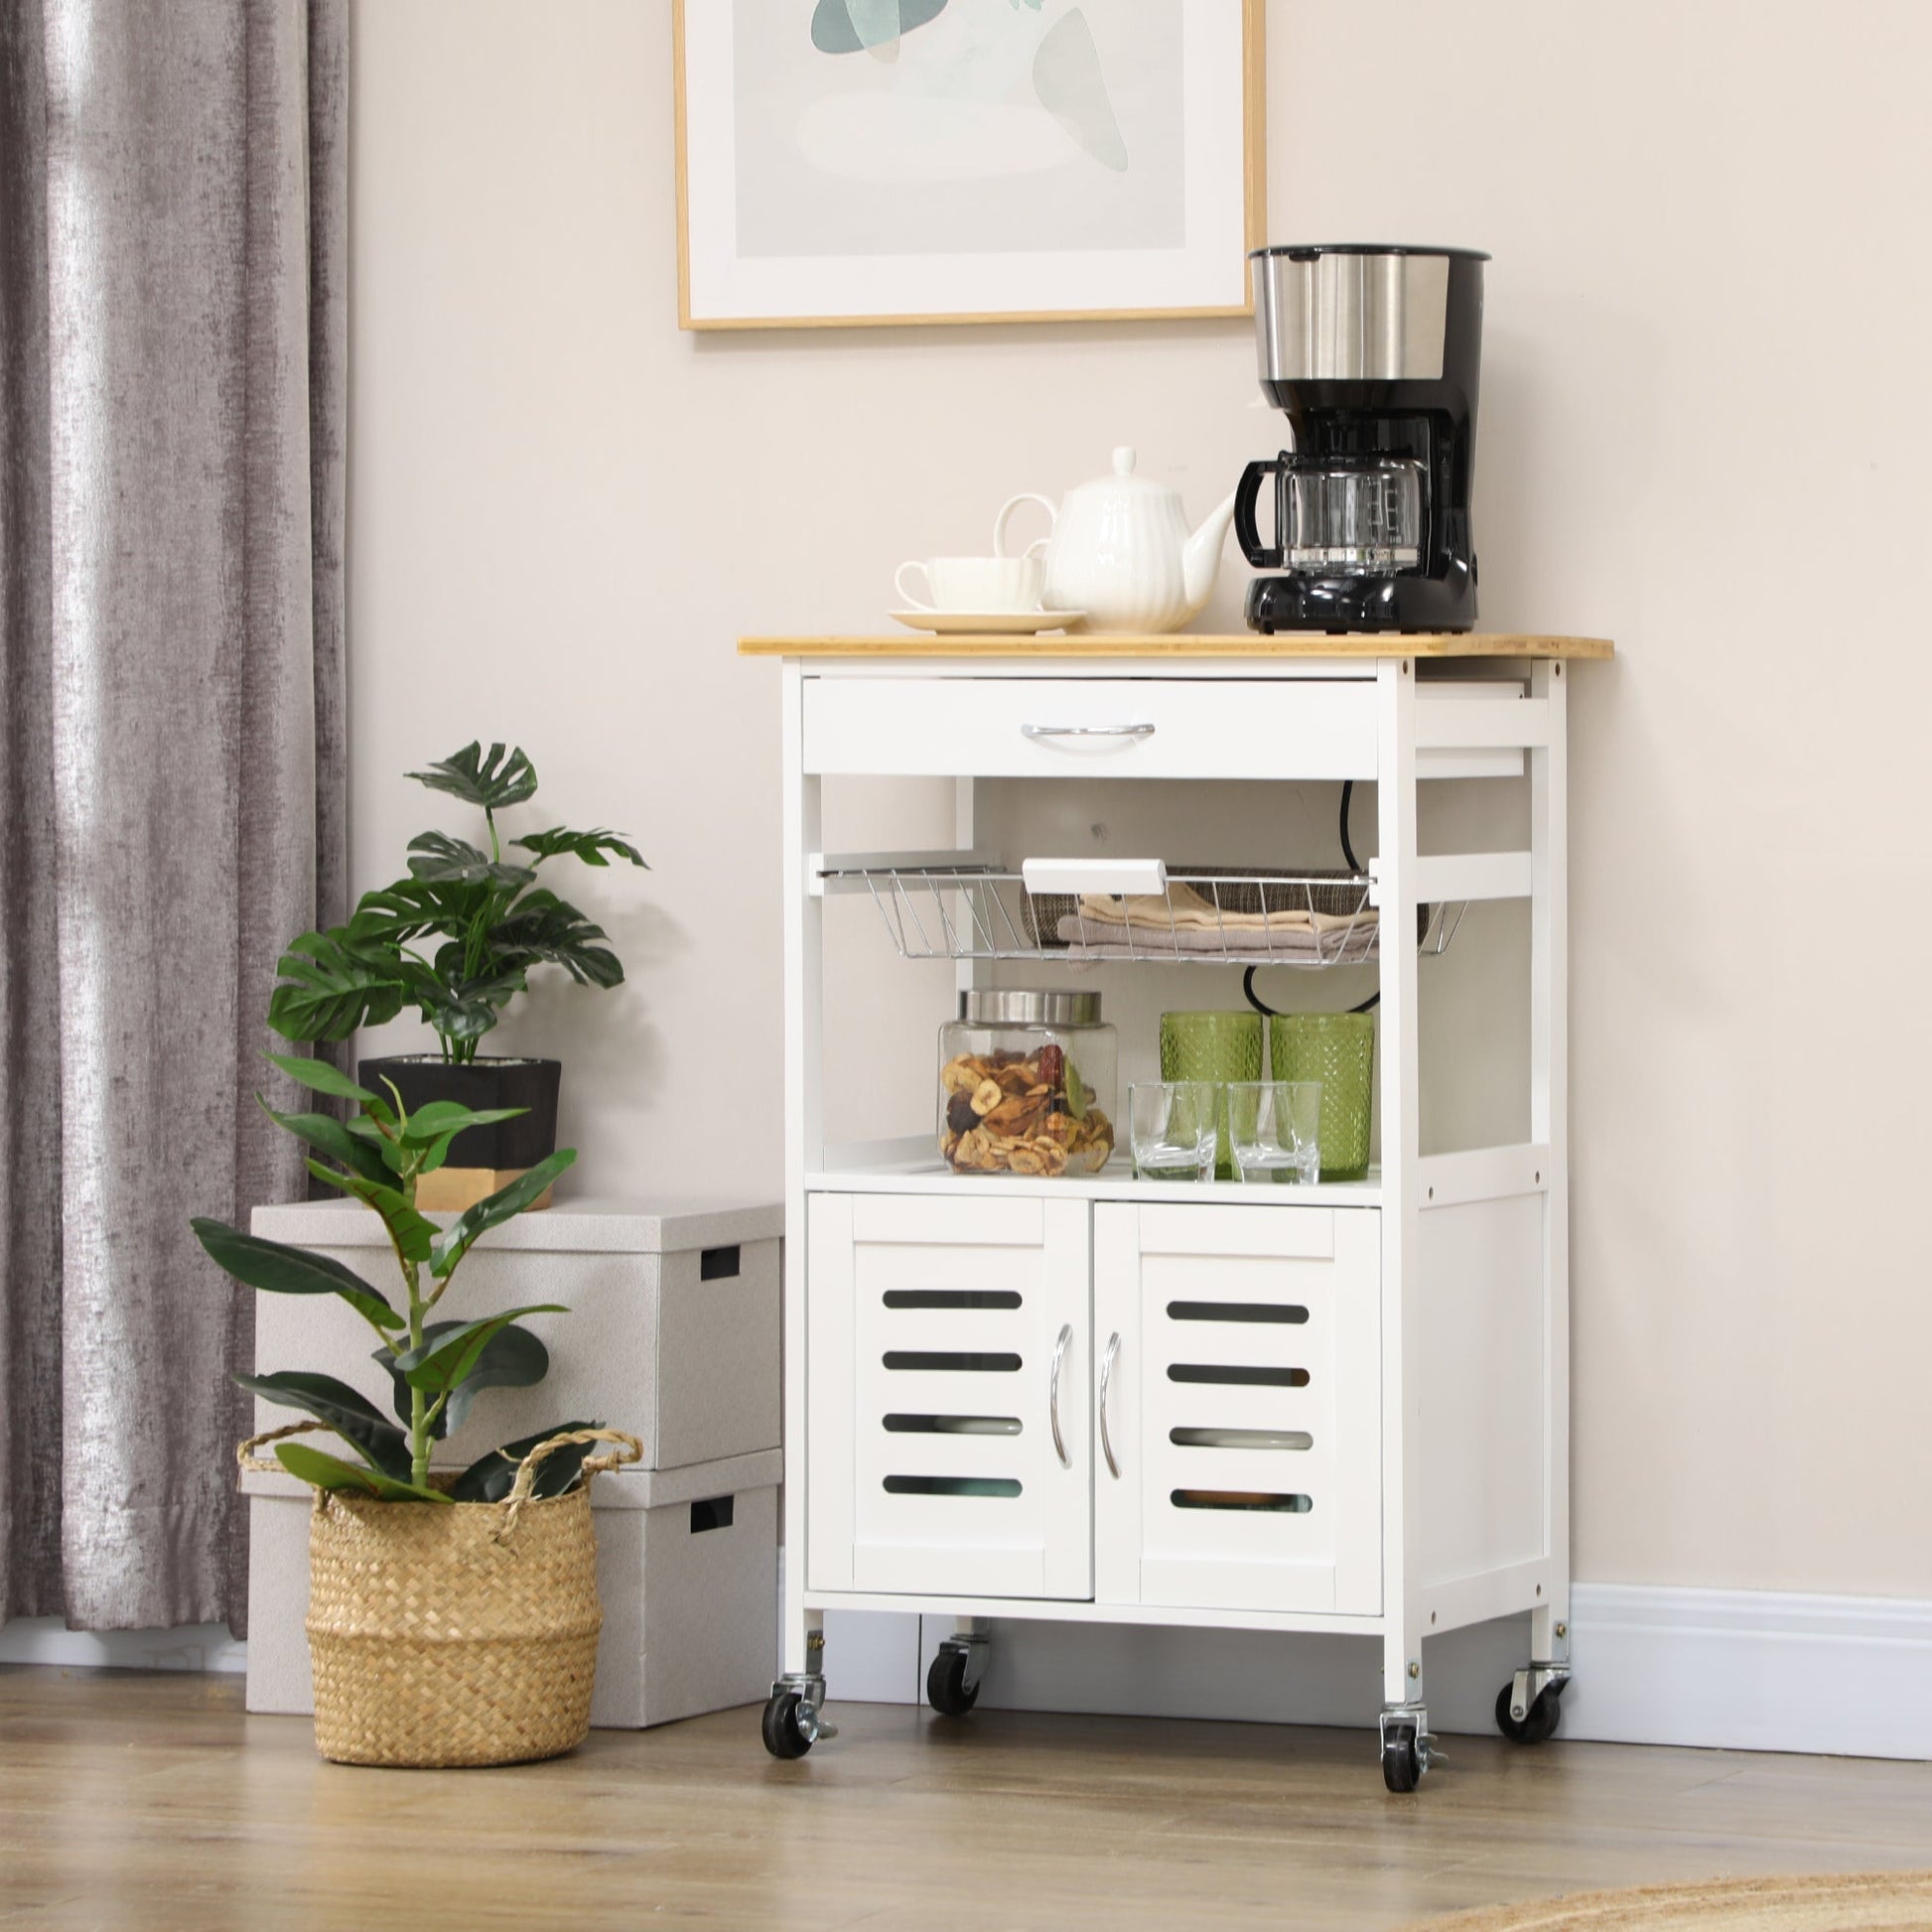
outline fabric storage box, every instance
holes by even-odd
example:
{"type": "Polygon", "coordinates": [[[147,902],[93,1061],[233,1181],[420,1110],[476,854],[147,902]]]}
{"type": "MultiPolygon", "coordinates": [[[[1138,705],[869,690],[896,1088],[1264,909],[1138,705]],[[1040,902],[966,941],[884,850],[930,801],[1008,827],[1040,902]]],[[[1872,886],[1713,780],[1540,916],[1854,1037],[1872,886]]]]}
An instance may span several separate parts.
{"type": "MultiPolygon", "coordinates": [[[[567,1419],[595,1420],[636,1435],[644,1446],[644,1467],[674,1467],[773,1448],[780,1444],[780,1206],[768,1203],[619,1204],[567,1200],[489,1232],[464,1260],[435,1317],[474,1317],[518,1305],[558,1302],[571,1311],[523,1318],[552,1351],[551,1372],[533,1389],[490,1389],[437,1454],[437,1464],[465,1465],[494,1447],[567,1419]]],[[[327,1372],[372,1395],[381,1387],[373,1332],[334,1297],[257,1296],[255,1367],[260,1374],[297,1369],[327,1372]]],[[[316,1250],[344,1263],[394,1302],[400,1295],[393,1256],[380,1220],[357,1202],[341,1201],[256,1208],[250,1225],[256,1235],[316,1250]]],[[[294,1419],[291,1412],[258,1402],[256,1428],[265,1431],[294,1419]]]]}
{"type": "MultiPolygon", "coordinates": [[[[599,1727],[641,1727],[763,1700],[776,1671],[776,1508],[782,1453],[774,1449],[670,1470],[631,1469],[596,1477],[592,1492],[599,1589],[604,1611],[591,1720],[599,1727]]],[[[247,1645],[247,1708],[252,1714],[312,1714],[313,1686],[305,1628],[309,1592],[308,1540],[313,1494],[291,1476],[248,1473],[241,1480],[250,1508],[250,1624],[247,1645]]]]}

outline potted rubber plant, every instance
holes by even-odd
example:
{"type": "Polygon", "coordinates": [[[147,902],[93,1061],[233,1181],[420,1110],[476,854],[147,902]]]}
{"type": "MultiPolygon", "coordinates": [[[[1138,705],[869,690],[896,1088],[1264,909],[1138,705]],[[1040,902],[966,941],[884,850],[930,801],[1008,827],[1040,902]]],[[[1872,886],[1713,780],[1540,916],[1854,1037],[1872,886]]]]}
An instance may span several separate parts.
{"type": "Polygon", "coordinates": [[[561,1062],[550,1058],[482,1055],[478,1048],[537,968],[556,965],[578,984],[607,989],[621,984],[624,972],[602,927],[538,881],[542,867],[566,855],[597,869],[619,860],[644,868],[636,848],[616,832],[555,827],[509,838],[507,855],[496,814],[530,800],[539,788],[536,769],[522,749],[475,742],[409,777],[483,811],[484,844],[433,829],[409,841],[407,877],[363,896],[346,925],[300,935],[281,958],[268,1016],[271,1028],[293,1042],[337,1042],[414,1007],[436,1037],[437,1051],[363,1060],[357,1069],[365,1089],[392,1081],[412,1113],[441,1100],[492,1119],[462,1130],[443,1164],[423,1175],[420,1205],[434,1209],[464,1209],[541,1163],[555,1149],[561,1062]]]}
{"type": "Polygon", "coordinates": [[[435,1318],[476,1241],[527,1209],[576,1155],[560,1149],[440,1228],[418,1208],[419,1190],[464,1133],[494,1124],[497,1113],[439,1099],[412,1110],[392,1082],[386,1099],[318,1059],[269,1056],[300,1085],[353,1109],[349,1114],[265,1112],[310,1150],[309,1171],[376,1211],[388,1232],[401,1291],[393,1297],[332,1257],[249,1234],[209,1217],[191,1222],[206,1252],[239,1284],[264,1293],[336,1296],[370,1327],[390,1409],[335,1376],[301,1369],[232,1377],[243,1390],[308,1418],[240,1445],[244,1468],[286,1471],[314,1488],[309,1619],[318,1747],[331,1760],[358,1763],[447,1766],[511,1762],[559,1754],[586,1735],[600,1624],[589,1477],[641,1454],[637,1441],[592,1421],[571,1421],[494,1449],[459,1471],[432,1468],[435,1447],[488,1388],[534,1386],[548,1371],[548,1351],[522,1318],[567,1310],[553,1303],[435,1318]],[[346,1455],[294,1439],[320,1431],[335,1435],[346,1455]],[[273,1444],[274,1462],[254,1453],[273,1444]]]}

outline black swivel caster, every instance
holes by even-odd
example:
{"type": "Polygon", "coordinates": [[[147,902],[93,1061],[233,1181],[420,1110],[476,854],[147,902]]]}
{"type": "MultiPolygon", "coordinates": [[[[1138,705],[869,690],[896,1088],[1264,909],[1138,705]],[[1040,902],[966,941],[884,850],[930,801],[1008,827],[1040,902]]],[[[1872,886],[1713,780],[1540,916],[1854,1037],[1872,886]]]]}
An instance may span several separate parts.
{"type": "Polygon", "coordinates": [[[1495,1708],[1495,1721],[1502,1735],[1514,1742],[1522,1744],[1541,1744],[1554,1735],[1559,1727],[1561,1695],[1566,1680],[1558,1679],[1539,1692],[1520,1720],[1513,1715],[1514,1681],[1503,1686],[1498,1695],[1495,1708]]]}
{"type": "Polygon", "coordinates": [[[962,1717],[974,1709],[980,1691],[977,1681],[969,1689],[966,1680],[969,1659],[965,1649],[942,1647],[934,1657],[927,1674],[926,1691],[928,1703],[937,1714],[946,1717],[962,1717]]]}
{"type": "Polygon", "coordinates": [[[1383,1776],[1388,1791],[1398,1794],[1413,1793],[1418,1787],[1426,1762],[1415,1725],[1391,1724],[1384,1726],[1381,1752],[1383,1776]]]}
{"type": "Polygon", "coordinates": [[[815,1726],[808,1729],[801,1718],[801,1698],[799,1692],[787,1690],[773,1693],[764,1707],[761,1727],[763,1745],[769,1754],[778,1760],[792,1760],[805,1756],[818,1734],[815,1726]]]}

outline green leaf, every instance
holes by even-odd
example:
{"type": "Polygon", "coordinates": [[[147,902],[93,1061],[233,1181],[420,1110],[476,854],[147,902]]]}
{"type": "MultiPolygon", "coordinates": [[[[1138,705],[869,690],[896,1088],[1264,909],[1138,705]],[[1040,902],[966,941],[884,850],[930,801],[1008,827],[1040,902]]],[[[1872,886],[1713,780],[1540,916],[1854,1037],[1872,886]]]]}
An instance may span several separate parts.
{"type": "MultiPolygon", "coordinates": [[[[428,933],[454,931],[465,927],[488,898],[486,891],[405,878],[389,887],[363,895],[346,930],[348,942],[356,948],[397,948],[428,933]]],[[[419,969],[419,962],[405,961],[419,969]]]]}
{"type": "Polygon", "coordinates": [[[276,1456],[290,1473],[320,1489],[364,1494],[384,1501],[451,1502],[454,1498],[444,1492],[415,1486],[411,1481],[398,1480],[299,1443],[283,1443],[275,1446],[276,1456]]]}
{"type": "MultiPolygon", "coordinates": [[[[499,1023],[499,1006],[486,1001],[463,1002],[439,1001],[425,1006],[424,1017],[433,1030],[446,1041],[473,1041],[483,1036],[499,1023]]],[[[446,1059],[459,1057],[445,1052],[446,1059]]]]}
{"type": "Polygon", "coordinates": [[[395,1356],[393,1366],[411,1388],[433,1396],[458,1388],[477,1369],[489,1341],[518,1318],[535,1312],[569,1312],[565,1305],[545,1304],[520,1307],[483,1319],[459,1323],[452,1331],[395,1356]]]}
{"type": "Polygon", "coordinates": [[[312,1160],[308,1164],[310,1172],[369,1206],[383,1221],[393,1244],[405,1261],[420,1264],[429,1260],[437,1227],[413,1207],[406,1195],[392,1186],[364,1179],[360,1174],[340,1173],[312,1160]]]}
{"type": "Polygon", "coordinates": [[[538,780],[535,769],[520,747],[506,754],[502,743],[492,744],[486,756],[483,754],[480,742],[474,742],[450,758],[433,762],[429,769],[407,774],[428,786],[491,811],[526,800],[536,792],[538,780]]]}
{"type": "Polygon", "coordinates": [[[368,1181],[385,1183],[388,1170],[377,1147],[352,1134],[348,1126],[334,1116],[319,1114],[283,1114],[276,1111],[258,1093],[257,1100],[272,1121],[310,1147],[334,1159],[368,1181]]]}
{"type": "Polygon", "coordinates": [[[437,1234],[429,1259],[432,1274],[439,1280],[447,1278],[481,1235],[525,1210],[576,1159],[575,1149],[558,1150],[510,1183],[465,1210],[454,1223],[437,1234]]]}
{"type": "Polygon", "coordinates": [[[587,865],[605,868],[609,863],[606,853],[626,859],[632,866],[648,869],[637,850],[617,833],[601,828],[580,833],[557,826],[549,830],[513,839],[511,843],[530,852],[540,861],[567,853],[573,854],[587,865]]]}
{"type": "Polygon", "coordinates": [[[471,1127],[494,1124],[529,1112],[527,1108],[508,1108],[472,1110],[455,1101],[437,1100],[425,1104],[410,1115],[401,1137],[406,1145],[415,1146],[425,1145],[449,1133],[460,1132],[471,1127]]]}
{"type": "MultiPolygon", "coordinates": [[[[490,1387],[530,1387],[544,1379],[549,1365],[548,1351],[541,1339],[527,1329],[509,1324],[488,1339],[467,1378],[451,1391],[447,1405],[431,1427],[437,1439],[462,1426],[477,1395],[490,1387]]],[[[411,1386],[396,1368],[396,1359],[385,1350],[376,1350],[370,1358],[391,1373],[395,1415],[406,1423],[411,1417],[411,1386]]],[[[425,1348],[431,1348],[470,1324],[459,1319],[428,1323],[423,1330],[425,1348]]]]}
{"type": "Polygon", "coordinates": [[[461,968],[465,948],[453,942],[438,954],[439,969],[447,959],[450,966],[439,975],[434,991],[421,1003],[425,1020],[446,1039],[475,1040],[490,1031],[498,1022],[501,1009],[527,984],[520,963],[475,976],[466,976],[461,968]]]}
{"type": "Polygon", "coordinates": [[[494,861],[473,844],[436,830],[419,835],[410,841],[408,867],[413,878],[428,883],[489,884],[514,890],[535,880],[534,869],[502,861],[494,861]]]}
{"type": "Polygon", "coordinates": [[[305,933],[293,941],[278,963],[280,982],[271,994],[267,1020],[274,1030],[293,1041],[346,1039],[358,1027],[382,1025],[395,1017],[404,1002],[405,989],[396,963],[377,952],[351,949],[343,930],[305,933]]]}
{"type": "MultiPolygon", "coordinates": [[[[452,1500],[466,1502],[498,1502],[508,1497],[519,1463],[534,1448],[554,1437],[604,1427],[600,1422],[576,1421],[562,1423],[491,1450],[460,1474],[450,1492],[452,1500]]],[[[594,1444],[568,1445],[555,1450],[538,1465],[532,1495],[541,1498],[565,1494],[579,1479],[583,1462],[605,1445],[594,1444]]]]}
{"type": "Polygon", "coordinates": [[[610,948],[593,943],[607,938],[604,929],[587,918],[580,910],[541,887],[519,897],[511,911],[489,933],[488,942],[498,953],[528,962],[545,961],[563,965],[575,981],[608,988],[621,983],[623,977],[621,965],[610,948]]]}
{"type": "Polygon", "coordinates": [[[278,1405],[303,1411],[323,1422],[356,1449],[372,1468],[397,1480],[408,1481],[413,1467],[407,1438],[356,1390],[328,1374],[305,1372],[280,1372],[267,1375],[232,1375],[231,1380],[242,1389],[278,1405]]]}
{"type": "Polygon", "coordinates": [[[330,1096],[382,1106],[379,1097],[355,1083],[334,1066],[320,1059],[268,1054],[266,1058],[305,1088],[330,1096]]]}
{"type": "MultiPolygon", "coordinates": [[[[406,1152],[398,1139],[385,1132],[366,1113],[352,1117],[345,1123],[345,1130],[356,1142],[373,1151],[381,1165],[390,1174],[399,1175],[406,1158],[406,1152]]],[[[393,1119],[385,1108],[385,1117],[393,1119]]]]}
{"type": "Polygon", "coordinates": [[[209,1217],[194,1217],[190,1225],[207,1252],[223,1270],[245,1285],[260,1291],[289,1294],[338,1294],[375,1326],[385,1330],[405,1326],[404,1320],[378,1292],[343,1265],[326,1256],[243,1233],[209,1217]]]}

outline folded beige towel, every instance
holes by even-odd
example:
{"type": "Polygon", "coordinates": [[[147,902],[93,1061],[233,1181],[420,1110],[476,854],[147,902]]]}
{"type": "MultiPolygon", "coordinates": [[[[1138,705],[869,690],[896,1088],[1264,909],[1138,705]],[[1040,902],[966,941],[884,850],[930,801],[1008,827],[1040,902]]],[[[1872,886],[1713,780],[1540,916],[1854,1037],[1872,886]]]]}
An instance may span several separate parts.
{"type": "Polygon", "coordinates": [[[1056,933],[1074,955],[1084,958],[1168,957],[1230,957],[1304,964],[1356,963],[1377,957],[1379,925],[1373,910],[1365,908],[1359,919],[1303,911],[1213,916],[1212,904],[1206,904],[1207,921],[1190,908],[1186,917],[1177,904],[1173,924],[1167,918],[1168,900],[1152,897],[1123,902],[1108,898],[1084,899],[1079,911],[1061,916],[1056,933]]]}
{"type": "MultiPolygon", "coordinates": [[[[1379,916],[1374,908],[1364,906],[1358,913],[1311,913],[1306,907],[1258,912],[1236,912],[1220,909],[1194,887],[1174,881],[1164,896],[1117,897],[1088,894],[1081,898],[1077,914],[1067,915],[1075,925],[1132,926],[1137,937],[1143,928],[1170,934],[1195,929],[1230,934],[1285,934],[1296,929],[1322,933],[1374,926],[1379,916]]],[[[1061,936],[1065,938],[1067,919],[1061,920],[1061,936]]]]}
{"type": "Polygon", "coordinates": [[[1362,925],[1350,934],[1317,934],[1307,923],[1295,930],[1278,923],[1271,932],[1221,932],[1195,927],[1174,929],[1089,923],[1083,928],[1076,916],[1068,914],[1058,922],[1058,935],[1066,944],[1069,958],[1106,959],[1182,957],[1233,958],[1243,962],[1273,961],[1299,965],[1358,963],[1378,957],[1379,928],[1373,924],[1362,925]]]}

